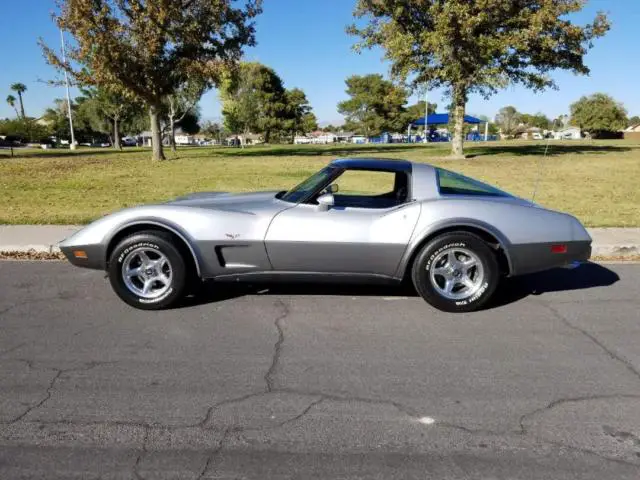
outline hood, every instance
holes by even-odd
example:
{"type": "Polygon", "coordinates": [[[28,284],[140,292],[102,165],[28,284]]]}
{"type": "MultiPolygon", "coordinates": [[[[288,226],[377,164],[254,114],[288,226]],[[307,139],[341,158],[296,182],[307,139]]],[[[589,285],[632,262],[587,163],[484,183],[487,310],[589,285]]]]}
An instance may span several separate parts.
{"type": "Polygon", "coordinates": [[[190,206],[200,208],[208,208],[220,210],[251,212],[269,205],[273,205],[277,200],[274,196],[279,192],[275,191],[267,191],[265,192],[241,193],[215,192],[199,192],[179,197],[174,200],[166,203],[171,205],[190,206]]]}

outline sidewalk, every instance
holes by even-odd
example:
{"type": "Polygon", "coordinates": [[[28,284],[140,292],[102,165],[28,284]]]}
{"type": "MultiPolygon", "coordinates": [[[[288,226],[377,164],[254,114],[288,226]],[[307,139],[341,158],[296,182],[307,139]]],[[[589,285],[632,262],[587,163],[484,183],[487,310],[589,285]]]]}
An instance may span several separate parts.
{"type": "MultiPolygon", "coordinates": [[[[40,253],[55,253],[59,251],[57,244],[64,239],[82,227],[78,226],[36,225],[0,225],[0,252],[23,252],[34,251],[40,253]]],[[[623,257],[640,255],[640,228],[593,228],[588,230],[593,240],[593,257],[623,257]]]]}

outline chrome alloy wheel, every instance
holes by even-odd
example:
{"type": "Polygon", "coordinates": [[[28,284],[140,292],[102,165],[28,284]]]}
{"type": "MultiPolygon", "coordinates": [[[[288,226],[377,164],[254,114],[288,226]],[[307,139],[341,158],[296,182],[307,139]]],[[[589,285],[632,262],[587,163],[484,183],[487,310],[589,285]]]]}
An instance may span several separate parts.
{"type": "Polygon", "coordinates": [[[123,280],[126,287],[134,294],[142,298],[151,300],[161,297],[170,289],[172,281],[172,270],[171,265],[167,257],[162,253],[157,250],[146,247],[139,247],[128,253],[123,261],[121,271],[123,280]]]}
{"type": "Polygon", "coordinates": [[[478,256],[468,249],[459,247],[453,247],[440,252],[432,262],[429,271],[430,280],[437,293],[448,299],[455,300],[464,300],[469,298],[476,294],[482,287],[485,275],[482,262],[478,256]]]}

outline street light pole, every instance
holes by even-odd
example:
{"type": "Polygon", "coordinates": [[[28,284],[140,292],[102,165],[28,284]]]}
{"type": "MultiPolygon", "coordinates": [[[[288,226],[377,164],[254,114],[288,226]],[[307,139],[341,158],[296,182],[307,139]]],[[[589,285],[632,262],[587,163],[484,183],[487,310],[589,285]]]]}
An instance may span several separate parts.
{"type": "MultiPolygon", "coordinates": [[[[68,76],[66,69],[65,68],[64,73],[66,88],[67,103],[69,123],[70,129],[71,138],[70,143],[70,149],[75,151],[76,147],[75,138],[73,124],[71,103],[70,94],[70,90],[68,76]]],[[[61,44],[62,52],[62,59],[64,64],[66,64],[66,58],[64,38],[62,29],[60,29],[61,44]]]]}
{"type": "Polygon", "coordinates": [[[425,128],[425,137],[424,142],[428,144],[428,113],[429,115],[428,108],[428,90],[425,84],[425,120],[424,124],[425,128]]]}

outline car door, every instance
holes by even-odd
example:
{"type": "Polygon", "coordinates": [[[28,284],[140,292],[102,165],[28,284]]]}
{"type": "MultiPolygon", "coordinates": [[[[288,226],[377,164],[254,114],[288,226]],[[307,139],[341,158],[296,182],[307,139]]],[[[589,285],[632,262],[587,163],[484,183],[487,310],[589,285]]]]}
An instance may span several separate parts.
{"type": "MultiPolygon", "coordinates": [[[[366,208],[367,201],[352,201],[352,195],[346,194],[335,198],[349,201],[337,201],[335,206],[324,210],[313,204],[300,204],[275,216],[268,229],[265,240],[266,249],[274,270],[337,273],[354,273],[393,276],[416,225],[421,207],[417,201],[391,205],[385,208],[378,208],[382,202],[373,202],[377,208],[366,208]]],[[[362,198],[381,198],[360,196],[362,198]]]]}

